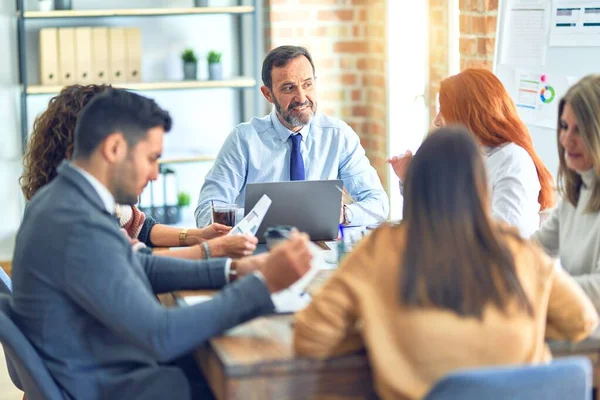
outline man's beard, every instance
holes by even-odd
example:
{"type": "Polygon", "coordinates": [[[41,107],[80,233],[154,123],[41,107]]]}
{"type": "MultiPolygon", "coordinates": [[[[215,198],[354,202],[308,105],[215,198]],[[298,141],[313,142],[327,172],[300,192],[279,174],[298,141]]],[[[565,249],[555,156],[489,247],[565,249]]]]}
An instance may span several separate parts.
{"type": "Polygon", "coordinates": [[[305,103],[301,103],[297,102],[291,103],[286,112],[283,111],[280,103],[274,97],[274,102],[276,109],[278,113],[283,119],[287,124],[293,127],[302,127],[308,125],[314,116],[316,112],[317,108],[316,103],[314,103],[308,99],[307,99],[305,103]],[[308,106],[309,113],[298,113],[298,115],[292,115],[292,109],[301,106],[308,106]]]}
{"type": "Polygon", "coordinates": [[[113,178],[112,191],[116,204],[129,205],[135,205],[138,201],[138,194],[134,192],[135,190],[135,184],[137,181],[137,171],[135,170],[135,166],[129,155],[127,160],[117,167],[113,178]]]}
{"type": "Polygon", "coordinates": [[[138,196],[127,191],[120,187],[116,187],[115,190],[115,201],[117,204],[126,205],[135,205],[138,201],[138,196]]]}

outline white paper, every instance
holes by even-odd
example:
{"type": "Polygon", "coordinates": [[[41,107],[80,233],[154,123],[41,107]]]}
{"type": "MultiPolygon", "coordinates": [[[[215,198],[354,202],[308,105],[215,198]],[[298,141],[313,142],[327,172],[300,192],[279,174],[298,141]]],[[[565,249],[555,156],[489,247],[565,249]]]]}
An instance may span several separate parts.
{"type": "Polygon", "coordinates": [[[600,0],[590,1],[556,0],[552,10],[552,15],[550,29],[550,46],[578,47],[600,46],[600,0]]]}
{"type": "Polygon", "coordinates": [[[501,63],[512,65],[537,66],[544,65],[547,46],[546,47],[547,16],[548,8],[544,1],[541,5],[525,8],[511,7],[508,14],[506,31],[501,51],[501,63]]]}
{"type": "Polygon", "coordinates": [[[190,306],[204,302],[209,300],[212,299],[212,296],[200,295],[196,296],[187,296],[183,298],[184,302],[189,306],[190,306]]]}
{"type": "MultiPolygon", "coordinates": [[[[312,299],[310,294],[306,293],[306,289],[310,287],[321,271],[338,267],[336,262],[331,262],[331,257],[337,255],[336,250],[331,248],[328,250],[324,250],[313,243],[309,243],[309,247],[313,257],[310,270],[300,279],[288,288],[284,290],[271,295],[271,298],[275,306],[276,313],[291,313],[296,312],[306,307],[312,299]]],[[[199,295],[197,296],[187,296],[183,299],[186,305],[190,306],[210,300],[213,296],[199,295]]]]}
{"type": "Polygon", "coordinates": [[[548,0],[511,0],[509,4],[510,4],[510,7],[528,7],[534,5],[538,6],[541,5],[548,3],[548,0]]]}
{"type": "Polygon", "coordinates": [[[330,257],[335,250],[324,250],[313,243],[309,243],[309,247],[313,256],[310,270],[300,279],[288,288],[271,296],[273,302],[278,313],[285,313],[296,312],[302,309],[308,305],[312,299],[309,293],[305,293],[306,289],[310,286],[320,271],[337,267],[337,263],[333,264],[329,261],[330,257]]]}
{"type": "Polygon", "coordinates": [[[517,69],[515,70],[516,94],[515,102],[520,116],[526,124],[541,126],[552,129],[556,129],[558,116],[558,105],[559,101],[564,95],[576,78],[557,74],[546,74],[542,72],[517,69]]]}
{"type": "Polygon", "coordinates": [[[270,198],[266,195],[263,195],[250,212],[227,234],[232,235],[241,235],[248,234],[255,235],[259,228],[272,202],[270,198]]]}

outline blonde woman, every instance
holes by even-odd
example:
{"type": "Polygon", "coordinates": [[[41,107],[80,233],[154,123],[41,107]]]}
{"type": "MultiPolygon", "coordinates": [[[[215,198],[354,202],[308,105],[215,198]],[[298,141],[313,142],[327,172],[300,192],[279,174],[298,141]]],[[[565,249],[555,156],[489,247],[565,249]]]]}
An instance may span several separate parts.
{"type": "Polygon", "coordinates": [[[584,78],[570,88],[559,104],[559,117],[557,131],[559,160],[558,183],[559,192],[562,196],[560,203],[533,236],[551,256],[559,257],[561,264],[574,278],[595,305],[596,310],[600,311],[600,87],[600,75],[591,75],[584,78]]]}

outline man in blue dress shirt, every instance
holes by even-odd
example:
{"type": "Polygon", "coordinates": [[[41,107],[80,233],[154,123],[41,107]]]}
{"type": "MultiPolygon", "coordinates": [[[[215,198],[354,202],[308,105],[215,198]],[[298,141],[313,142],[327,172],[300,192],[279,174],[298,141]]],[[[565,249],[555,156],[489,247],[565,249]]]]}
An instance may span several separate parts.
{"type": "Polygon", "coordinates": [[[261,118],[254,117],[250,121],[238,125],[228,137],[218,155],[214,165],[207,175],[199,197],[199,204],[195,211],[197,226],[209,225],[211,217],[211,203],[234,203],[244,206],[246,184],[251,183],[298,180],[342,179],[348,192],[360,204],[351,204],[343,207],[341,222],[353,225],[366,225],[383,221],[388,217],[389,201],[376,172],[365,155],[357,134],[344,122],[317,112],[317,101],[314,65],[310,54],[305,48],[294,46],[281,46],[270,51],[263,62],[261,91],[267,100],[275,106],[271,114],[261,118]]]}

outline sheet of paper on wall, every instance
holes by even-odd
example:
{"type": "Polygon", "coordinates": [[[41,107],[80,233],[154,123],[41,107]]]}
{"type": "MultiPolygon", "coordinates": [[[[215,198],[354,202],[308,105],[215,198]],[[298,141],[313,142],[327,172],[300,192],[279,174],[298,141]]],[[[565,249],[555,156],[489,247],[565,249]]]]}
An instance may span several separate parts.
{"type": "Polygon", "coordinates": [[[545,64],[548,22],[549,4],[547,0],[541,2],[522,4],[523,0],[519,0],[511,4],[508,14],[507,23],[503,33],[504,37],[502,41],[501,56],[501,63],[504,64],[526,66],[540,66],[545,64]]]}
{"type": "Polygon", "coordinates": [[[231,235],[242,235],[246,234],[255,235],[259,228],[272,202],[270,198],[266,195],[263,195],[253,208],[241,221],[236,224],[228,234],[231,235]]]}
{"type": "Polygon", "coordinates": [[[548,3],[548,0],[512,0],[509,2],[509,6],[514,8],[515,7],[523,7],[536,6],[543,5],[548,3]]]}
{"type": "Polygon", "coordinates": [[[526,124],[540,126],[552,129],[556,129],[558,114],[558,104],[560,99],[576,79],[573,77],[555,74],[548,74],[537,71],[531,71],[520,69],[515,69],[515,73],[516,95],[515,102],[520,116],[526,124]]]}
{"type": "Polygon", "coordinates": [[[552,13],[550,29],[550,46],[571,47],[579,47],[600,46],[600,0],[590,1],[560,0],[556,0],[552,9],[552,13]]]}

